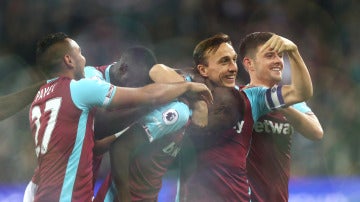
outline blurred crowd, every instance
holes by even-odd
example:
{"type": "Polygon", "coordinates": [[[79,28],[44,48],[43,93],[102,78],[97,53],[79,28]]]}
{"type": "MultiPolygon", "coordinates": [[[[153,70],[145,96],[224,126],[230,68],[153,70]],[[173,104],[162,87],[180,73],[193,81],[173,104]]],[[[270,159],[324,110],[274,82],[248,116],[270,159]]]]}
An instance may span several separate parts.
{"type": "MultiPolygon", "coordinates": [[[[33,69],[35,57],[35,44],[38,39],[51,32],[64,31],[78,42],[89,65],[98,65],[107,64],[117,60],[124,49],[137,44],[145,45],[155,52],[159,62],[178,68],[192,66],[192,51],[196,43],[209,36],[220,32],[228,34],[232,39],[234,47],[238,48],[240,39],[250,32],[259,31],[271,31],[290,39],[297,44],[312,76],[314,88],[314,96],[307,103],[317,115],[324,129],[324,139],[318,142],[311,142],[297,134],[293,136],[292,176],[347,176],[360,175],[360,147],[356,144],[360,143],[360,111],[358,105],[360,94],[360,53],[357,49],[360,45],[359,35],[360,3],[353,0],[297,0],[293,1],[277,0],[150,0],[146,1],[134,0],[80,0],[76,1],[64,0],[41,1],[19,0],[4,0],[0,9],[0,96],[20,89],[34,82],[37,76],[33,69]]],[[[22,182],[30,180],[36,161],[28,121],[28,107],[12,117],[0,122],[0,183],[22,182]]],[[[245,84],[249,79],[239,63],[239,82],[245,84]]]]}

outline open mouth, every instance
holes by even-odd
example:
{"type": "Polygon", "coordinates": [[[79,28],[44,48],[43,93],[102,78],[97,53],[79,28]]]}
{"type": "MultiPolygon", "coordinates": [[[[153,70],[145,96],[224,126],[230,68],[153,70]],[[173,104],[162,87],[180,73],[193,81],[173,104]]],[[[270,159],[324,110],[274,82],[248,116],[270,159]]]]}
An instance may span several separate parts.
{"type": "Polygon", "coordinates": [[[235,80],[236,79],[236,75],[227,75],[226,74],[225,79],[230,80],[235,80]]]}
{"type": "Polygon", "coordinates": [[[283,69],[279,67],[274,67],[270,69],[272,70],[270,71],[281,71],[283,69]]]}

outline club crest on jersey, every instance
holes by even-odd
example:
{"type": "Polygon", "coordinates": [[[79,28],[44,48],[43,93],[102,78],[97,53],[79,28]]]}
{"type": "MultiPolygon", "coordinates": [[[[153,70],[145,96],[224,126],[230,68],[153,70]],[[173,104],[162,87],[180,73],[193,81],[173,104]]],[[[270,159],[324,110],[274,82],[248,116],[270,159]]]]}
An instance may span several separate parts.
{"type": "Polygon", "coordinates": [[[279,86],[275,85],[271,88],[271,92],[274,93],[277,91],[277,87],[279,86]]]}
{"type": "Polygon", "coordinates": [[[170,125],[175,123],[178,120],[179,116],[178,112],[174,109],[170,109],[166,111],[165,111],[162,116],[163,120],[166,125],[170,125]]]}

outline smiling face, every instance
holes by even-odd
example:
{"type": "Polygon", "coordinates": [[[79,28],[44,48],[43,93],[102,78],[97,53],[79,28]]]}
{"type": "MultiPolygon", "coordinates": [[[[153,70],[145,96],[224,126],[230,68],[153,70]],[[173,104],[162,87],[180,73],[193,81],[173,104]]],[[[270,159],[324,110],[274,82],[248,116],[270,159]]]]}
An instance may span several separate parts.
{"type": "Polygon", "coordinates": [[[257,85],[262,84],[262,85],[271,86],[281,81],[282,79],[282,75],[284,64],[283,58],[283,54],[282,53],[278,53],[269,48],[264,50],[260,52],[257,51],[263,46],[259,46],[257,49],[256,53],[254,58],[249,58],[249,62],[248,69],[250,75],[251,81],[252,84],[257,83],[257,85]]]}
{"type": "Polygon", "coordinates": [[[235,85],[236,77],[238,69],[236,61],[237,59],[237,55],[231,44],[227,43],[222,43],[217,50],[209,51],[206,54],[207,64],[199,64],[197,67],[200,73],[203,77],[207,78],[212,81],[219,86],[230,87],[234,87],[235,85]]]}
{"type": "Polygon", "coordinates": [[[274,35],[270,32],[253,32],[244,37],[241,42],[239,48],[239,56],[245,69],[249,73],[250,79],[250,85],[257,86],[263,86],[270,87],[280,82],[282,78],[283,68],[284,67],[283,54],[276,52],[270,48],[262,50],[263,45],[274,35]]]}

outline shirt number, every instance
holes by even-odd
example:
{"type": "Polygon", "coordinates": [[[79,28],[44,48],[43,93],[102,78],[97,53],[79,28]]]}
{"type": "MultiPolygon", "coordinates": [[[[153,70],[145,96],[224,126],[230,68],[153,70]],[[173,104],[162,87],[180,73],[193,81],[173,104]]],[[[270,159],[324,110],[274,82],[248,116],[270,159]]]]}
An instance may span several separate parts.
{"type": "Polygon", "coordinates": [[[49,142],[54,128],[57,120],[57,118],[61,104],[62,98],[58,97],[47,101],[45,104],[45,108],[43,114],[39,106],[34,106],[32,109],[32,116],[31,118],[35,125],[36,129],[34,139],[35,137],[35,143],[36,147],[35,150],[37,157],[41,154],[45,154],[47,151],[49,142]],[[46,127],[44,131],[43,137],[41,142],[38,142],[39,136],[39,131],[41,127],[46,127]],[[49,119],[41,119],[41,117],[45,115],[49,114],[49,119]],[[44,121],[49,120],[46,122],[44,121]],[[42,120],[42,122],[39,121],[42,120]]]}

